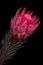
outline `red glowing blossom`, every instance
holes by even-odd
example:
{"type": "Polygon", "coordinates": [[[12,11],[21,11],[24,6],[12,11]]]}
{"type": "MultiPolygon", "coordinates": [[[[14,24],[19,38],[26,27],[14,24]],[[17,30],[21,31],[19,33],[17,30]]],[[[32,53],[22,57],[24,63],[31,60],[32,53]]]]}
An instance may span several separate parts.
{"type": "Polygon", "coordinates": [[[29,11],[26,13],[25,14],[26,8],[24,8],[20,13],[21,8],[19,9],[18,10],[15,16],[13,16],[15,17],[11,19],[11,25],[10,29],[11,33],[15,39],[22,40],[24,40],[34,32],[40,23],[39,18],[38,19],[36,15],[32,16],[33,14],[33,12],[29,11]]]}

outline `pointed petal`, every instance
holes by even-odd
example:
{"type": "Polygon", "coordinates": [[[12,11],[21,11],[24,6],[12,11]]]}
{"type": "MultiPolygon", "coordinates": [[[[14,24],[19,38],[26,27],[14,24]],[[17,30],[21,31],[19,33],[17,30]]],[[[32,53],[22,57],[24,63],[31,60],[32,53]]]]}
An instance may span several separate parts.
{"type": "Polygon", "coordinates": [[[36,20],[36,16],[33,16],[32,19],[32,23],[36,20]]]}
{"type": "Polygon", "coordinates": [[[22,8],[18,9],[18,11],[16,13],[16,15],[19,13],[22,8]]]}
{"type": "Polygon", "coordinates": [[[20,15],[20,12],[21,8],[17,10],[19,11],[16,12],[16,14],[13,19],[15,22],[16,25],[16,21],[20,15]]]}
{"type": "Polygon", "coordinates": [[[24,8],[21,13],[21,15],[25,15],[24,14],[26,10],[26,8],[24,8]]]}
{"type": "Polygon", "coordinates": [[[40,20],[38,24],[36,22],[36,28],[39,26],[40,22],[40,20]]]}
{"type": "Polygon", "coordinates": [[[40,20],[38,24],[36,22],[34,30],[37,30],[35,29],[39,26],[40,22],[40,20]]]}
{"type": "Polygon", "coordinates": [[[40,20],[39,19],[38,17],[34,23],[36,23],[40,20]]]}
{"type": "Polygon", "coordinates": [[[28,11],[27,14],[30,14],[30,11],[28,11]]]}
{"type": "Polygon", "coordinates": [[[32,16],[33,12],[32,12],[28,15],[32,16]]]}

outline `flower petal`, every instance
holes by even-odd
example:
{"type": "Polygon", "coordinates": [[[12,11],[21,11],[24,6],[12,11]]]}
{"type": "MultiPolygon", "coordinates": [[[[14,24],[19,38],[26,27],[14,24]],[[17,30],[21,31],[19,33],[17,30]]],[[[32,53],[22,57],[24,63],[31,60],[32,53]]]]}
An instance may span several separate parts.
{"type": "Polygon", "coordinates": [[[32,23],[36,20],[36,16],[33,16],[32,19],[32,23]]]}
{"type": "Polygon", "coordinates": [[[26,8],[24,8],[21,13],[21,15],[25,15],[24,14],[26,10],[26,8]]]}

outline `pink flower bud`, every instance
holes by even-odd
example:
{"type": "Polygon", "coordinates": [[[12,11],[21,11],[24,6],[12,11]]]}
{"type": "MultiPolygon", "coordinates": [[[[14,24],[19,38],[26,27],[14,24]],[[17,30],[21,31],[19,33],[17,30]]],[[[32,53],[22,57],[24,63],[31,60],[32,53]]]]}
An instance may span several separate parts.
{"type": "Polygon", "coordinates": [[[19,9],[18,10],[15,16],[13,16],[15,17],[11,19],[11,24],[10,29],[11,33],[15,39],[22,40],[24,40],[34,32],[40,23],[39,18],[37,18],[36,14],[35,16],[31,16],[33,15],[33,12],[27,11],[29,12],[25,13],[26,9],[25,7],[20,13],[21,8],[19,9]]]}

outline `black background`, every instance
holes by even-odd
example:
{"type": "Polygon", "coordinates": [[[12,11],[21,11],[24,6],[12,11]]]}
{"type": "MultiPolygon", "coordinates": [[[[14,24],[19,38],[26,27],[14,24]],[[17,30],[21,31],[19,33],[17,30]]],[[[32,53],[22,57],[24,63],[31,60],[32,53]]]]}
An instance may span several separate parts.
{"type": "MultiPolygon", "coordinates": [[[[25,0],[27,1],[23,0],[17,0],[13,1],[7,1],[3,2],[5,1],[0,2],[0,41],[1,41],[6,32],[6,31],[10,29],[10,22],[11,18],[15,15],[16,12],[21,6],[23,10],[24,7],[26,7],[28,12],[28,10],[30,10],[34,12],[34,14],[35,14],[40,18],[41,22],[41,23],[35,32],[27,39],[27,43],[23,45],[25,46],[24,47],[20,49],[16,55],[15,54],[14,59],[7,63],[7,65],[9,64],[13,64],[11,65],[16,64],[22,64],[20,63],[24,64],[23,63],[28,63],[31,58],[29,57],[32,57],[33,51],[34,50],[35,54],[36,52],[36,50],[35,49],[37,49],[42,48],[43,46],[43,17],[42,19],[43,15],[43,5],[42,0],[41,1],[39,0],[25,0]],[[32,48],[33,48],[34,48],[33,50],[32,48]],[[31,55],[30,56],[30,54],[31,54],[31,55]],[[27,59],[27,62],[26,61],[27,59]]],[[[1,43],[0,45],[1,47],[1,43]]],[[[40,50],[38,50],[38,51],[39,51],[40,50]]],[[[37,55],[38,54],[36,54],[36,55],[37,55]]]]}

